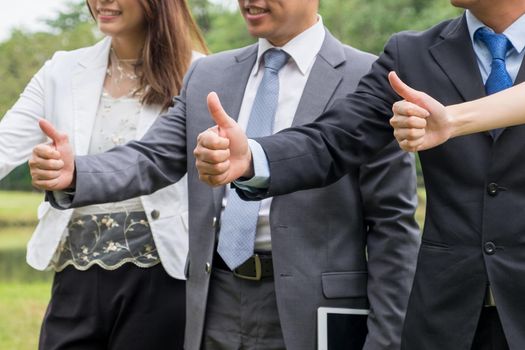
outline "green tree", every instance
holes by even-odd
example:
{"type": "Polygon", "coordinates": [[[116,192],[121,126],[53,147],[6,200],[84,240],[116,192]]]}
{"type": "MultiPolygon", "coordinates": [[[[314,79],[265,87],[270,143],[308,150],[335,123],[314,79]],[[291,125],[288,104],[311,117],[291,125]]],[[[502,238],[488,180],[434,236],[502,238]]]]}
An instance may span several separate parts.
{"type": "Polygon", "coordinates": [[[208,33],[211,28],[211,23],[210,14],[212,6],[208,0],[190,0],[189,2],[191,7],[192,13],[198,25],[203,33],[208,33]]]}
{"type": "Polygon", "coordinates": [[[59,33],[73,31],[86,23],[92,23],[92,17],[87,6],[85,1],[71,1],[66,4],[66,9],[58,14],[54,19],[48,19],[44,21],[50,29],[59,33]]]}
{"type": "Polygon", "coordinates": [[[218,5],[214,5],[210,10],[211,29],[206,34],[206,39],[211,52],[217,52],[245,46],[254,43],[256,40],[248,32],[244,20],[237,9],[231,9],[218,5]]]}
{"type": "Polygon", "coordinates": [[[360,0],[321,0],[320,9],[325,24],[333,34],[345,43],[369,52],[377,54],[381,52],[385,43],[392,34],[404,30],[422,30],[445,19],[457,16],[461,12],[451,6],[448,0],[369,0],[365,2],[360,0]]]}

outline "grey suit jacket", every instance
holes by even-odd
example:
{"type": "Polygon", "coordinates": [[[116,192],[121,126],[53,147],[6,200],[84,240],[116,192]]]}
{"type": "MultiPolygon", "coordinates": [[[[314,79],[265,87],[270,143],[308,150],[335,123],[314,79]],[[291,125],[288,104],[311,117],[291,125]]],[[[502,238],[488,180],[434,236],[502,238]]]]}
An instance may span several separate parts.
{"type": "MultiPolygon", "coordinates": [[[[360,308],[371,307],[365,349],[398,349],[405,311],[414,271],[419,241],[419,234],[413,216],[416,207],[414,157],[400,151],[396,145],[392,144],[374,159],[327,188],[303,191],[273,199],[270,216],[276,295],[283,334],[287,349],[296,350],[316,349],[316,309],[321,306],[360,308]]],[[[217,91],[225,109],[234,119],[238,115],[248,77],[256,60],[257,45],[202,58],[192,66],[185,79],[185,87],[167,115],[160,117],[143,139],[115,149],[103,155],[76,158],[77,187],[73,205],[78,206],[99,202],[114,201],[151,192],[176,181],[187,171],[189,191],[189,256],[187,268],[187,304],[186,349],[200,349],[204,322],[210,275],[209,265],[212,260],[224,188],[213,189],[199,181],[192,154],[198,133],[213,125],[205,101],[209,91],[217,91]]],[[[361,76],[367,72],[374,57],[343,45],[328,33],[307,83],[293,123],[297,125],[311,121],[337,99],[354,90],[361,76]]],[[[160,213],[159,221],[167,219],[160,213]]]]}

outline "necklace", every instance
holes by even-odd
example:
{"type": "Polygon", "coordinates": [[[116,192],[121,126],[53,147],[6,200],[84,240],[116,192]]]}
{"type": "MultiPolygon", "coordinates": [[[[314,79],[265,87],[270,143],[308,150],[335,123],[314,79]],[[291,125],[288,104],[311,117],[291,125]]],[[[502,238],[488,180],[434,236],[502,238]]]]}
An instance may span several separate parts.
{"type": "Polygon", "coordinates": [[[139,65],[139,59],[119,59],[113,48],[110,49],[109,63],[106,72],[106,76],[105,89],[107,94],[115,98],[137,96],[139,77],[137,73],[137,68],[139,65]]]}

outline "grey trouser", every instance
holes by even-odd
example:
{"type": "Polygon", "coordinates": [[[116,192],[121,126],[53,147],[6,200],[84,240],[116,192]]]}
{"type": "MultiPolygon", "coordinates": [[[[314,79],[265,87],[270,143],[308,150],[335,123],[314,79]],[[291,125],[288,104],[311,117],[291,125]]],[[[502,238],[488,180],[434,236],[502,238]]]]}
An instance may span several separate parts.
{"type": "Polygon", "coordinates": [[[285,347],[279,320],[273,278],[264,278],[258,281],[253,281],[237,278],[229,271],[214,268],[212,272],[206,314],[206,322],[203,339],[203,350],[210,350],[284,350],[285,347]]]}

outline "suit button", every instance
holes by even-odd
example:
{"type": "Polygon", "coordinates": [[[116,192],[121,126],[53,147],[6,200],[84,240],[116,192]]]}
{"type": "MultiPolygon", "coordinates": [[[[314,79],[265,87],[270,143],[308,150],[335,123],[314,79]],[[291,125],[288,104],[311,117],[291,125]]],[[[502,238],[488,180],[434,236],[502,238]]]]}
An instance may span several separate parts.
{"type": "Polygon", "coordinates": [[[217,217],[213,217],[212,222],[212,226],[213,228],[217,228],[217,221],[218,223],[217,217]]]}
{"type": "Polygon", "coordinates": [[[487,255],[491,255],[495,254],[496,250],[496,245],[492,242],[486,242],[484,245],[484,251],[487,255]]]}
{"type": "Polygon", "coordinates": [[[487,193],[491,196],[496,196],[498,194],[499,188],[498,184],[494,183],[490,183],[487,187],[487,193]]]}
{"type": "Polygon", "coordinates": [[[205,266],[205,271],[208,275],[211,271],[211,265],[208,261],[205,266]]]}
{"type": "Polygon", "coordinates": [[[159,211],[155,209],[156,210],[152,210],[150,214],[151,214],[152,219],[156,220],[157,219],[160,217],[160,211],[159,211]]]}

